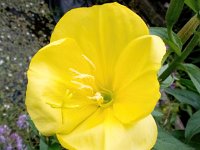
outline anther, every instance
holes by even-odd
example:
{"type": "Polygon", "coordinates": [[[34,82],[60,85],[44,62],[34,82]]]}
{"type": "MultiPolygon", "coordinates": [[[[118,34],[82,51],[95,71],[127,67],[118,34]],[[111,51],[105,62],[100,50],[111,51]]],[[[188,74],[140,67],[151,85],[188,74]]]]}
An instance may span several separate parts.
{"type": "Polygon", "coordinates": [[[96,101],[98,105],[99,105],[100,107],[103,102],[104,101],[102,96],[101,93],[97,92],[96,92],[94,96],[88,96],[88,98],[95,101],[95,103],[96,101]]]}
{"type": "Polygon", "coordinates": [[[72,78],[77,79],[90,79],[94,80],[94,76],[93,76],[89,74],[87,74],[81,73],[76,70],[72,68],[70,68],[68,69],[76,75],[72,78]]]}

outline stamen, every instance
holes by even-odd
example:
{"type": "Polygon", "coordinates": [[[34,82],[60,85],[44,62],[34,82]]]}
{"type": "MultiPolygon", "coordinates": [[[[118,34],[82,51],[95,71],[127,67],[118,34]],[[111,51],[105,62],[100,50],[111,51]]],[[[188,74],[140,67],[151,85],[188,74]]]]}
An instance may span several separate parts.
{"type": "Polygon", "coordinates": [[[101,106],[101,105],[103,102],[104,101],[102,95],[100,94],[102,93],[96,92],[94,96],[88,96],[89,99],[96,101],[99,106],[101,106]]]}
{"type": "Polygon", "coordinates": [[[83,58],[87,61],[94,70],[96,70],[96,66],[95,65],[88,57],[83,54],[82,53],[83,58]]]}
{"type": "Polygon", "coordinates": [[[83,84],[83,83],[73,80],[71,80],[72,83],[79,86],[78,89],[80,90],[84,89],[88,89],[92,91],[93,91],[93,88],[91,86],[83,84]]]}
{"type": "Polygon", "coordinates": [[[46,102],[46,104],[50,105],[50,107],[58,109],[60,109],[61,116],[61,120],[62,124],[64,123],[63,116],[63,109],[71,109],[80,108],[81,106],[77,104],[71,105],[68,104],[66,107],[65,104],[67,101],[68,100],[72,98],[73,94],[73,92],[72,94],[68,88],[65,93],[64,99],[62,100],[61,104],[54,104],[50,102],[46,102]]]}
{"type": "Polygon", "coordinates": [[[64,101],[61,105],[54,104],[47,102],[45,103],[51,106],[50,107],[58,109],[60,109],[61,117],[61,121],[63,125],[64,123],[64,119],[63,118],[64,114],[63,113],[63,109],[69,109],[80,108],[80,105],[74,105],[68,106],[70,105],[66,106],[62,106],[64,105],[64,101]]]}
{"type": "Polygon", "coordinates": [[[79,105],[74,105],[68,106],[70,105],[66,106],[61,105],[63,104],[60,105],[47,102],[45,103],[49,105],[53,108],[57,108],[70,109],[79,108],[81,106],[79,105]]]}
{"type": "Polygon", "coordinates": [[[94,76],[93,76],[89,74],[87,74],[81,73],[76,70],[72,68],[69,68],[69,70],[75,74],[77,75],[73,77],[75,78],[73,79],[90,79],[94,80],[94,76]]]}
{"type": "Polygon", "coordinates": [[[71,99],[73,95],[70,91],[71,90],[67,89],[64,97],[66,98],[64,99],[71,99]]]}

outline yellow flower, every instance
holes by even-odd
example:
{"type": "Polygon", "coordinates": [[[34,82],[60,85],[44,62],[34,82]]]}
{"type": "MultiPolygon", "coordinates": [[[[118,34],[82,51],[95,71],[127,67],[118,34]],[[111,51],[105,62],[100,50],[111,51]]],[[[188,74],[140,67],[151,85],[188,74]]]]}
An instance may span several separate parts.
{"type": "Polygon", "coordinates": [[[46,136],[56,134],[58,139],[63,146],[68,149],[85,150],[148,150],[152,148],[155,143],[157,136],[157,128],[154,120],[150,113],[152,112],[160,96],[159,89],[159,84],[157,80],[157,72],[160,67],[162,58],[165,52],[165,45],[159,37],[150,35],[147,27],[140,17],[126,7],[116,3],[111,3],[87,8],[80,8],[74,9],[65,14],[63,18],[58,22],[52,35],[50,44],[41,49],[33,58],[30,64],[28,72],[28,81],[26,97],[26,101],[27,109],[33,121],[40,132],[46,136]]]}

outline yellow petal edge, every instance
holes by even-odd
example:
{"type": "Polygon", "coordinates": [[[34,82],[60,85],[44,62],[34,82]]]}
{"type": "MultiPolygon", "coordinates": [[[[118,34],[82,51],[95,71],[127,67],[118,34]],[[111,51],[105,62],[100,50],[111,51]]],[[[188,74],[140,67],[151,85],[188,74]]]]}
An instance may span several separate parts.
{"type": "Polygon", "coordinates": [[[72,132],[66,135],[64,134],[57,134],[57,137],[61,144],[66,148],[72,150],[119,150],[123,149],[128,150],[150,150],[156,142],[157,134],[157,127],[155,122],[152,116],[150,115],[139,121],[135,123],[123,125],[122,123],[113,116],[112,110],[108,109],[104,111],[99,110],[83,123],[72,132]]]}

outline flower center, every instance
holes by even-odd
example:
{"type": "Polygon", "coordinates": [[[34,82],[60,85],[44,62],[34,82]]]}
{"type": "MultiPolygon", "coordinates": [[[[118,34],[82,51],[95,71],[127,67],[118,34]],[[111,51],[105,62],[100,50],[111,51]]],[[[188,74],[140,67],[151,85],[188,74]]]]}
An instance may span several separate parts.
{"type": "MultiPolygon", "coordinates": [[[[91,74],[84,73],[77,70],[73,68],[69,68],[69,70],[72,74],[72,81],[71,79],[72,87],[74,87],[76,90],[76,92],[81,93],[82,96],[87,96],[85,97],[92,101],[91,102],[96,104],[101,107],[106,107],[111,105],[113,101],[113,96],[112,92],[108,90],[101,87],[99,88],[95,80],[95,76],[94,76],[91,74]]],[[[83,57],[88,64],[90,65],[92,70],[94,71],[96,70],[96,66],[95,65],[89,58],[84,55],[83,56],[83,57]]]]}
{"type": "Polygon", "coordinates": [[[94,103],[101,107],[106,107],[111,105],[113,101],[113,95],[110,91],[105,89],[101,90],[98,89],[96,85],[94,76],[87,74],[81,73],[76,70],[72,68],[70,68],[70,71],[74,73],[73,80],[72,78],[71,82],[74,86],[76,90],[77,88],[76,92],[81,93],[82,96],[85,96],[94,103]]]}
{"type": "Polygon", "coordinates": [[[107,92],[102,91],[104,92],[96,92],[94,96],[88,96],[89,99],[93,101],[97,104],[99,105],[97,106],[103,107],[107,107],[111,105],[112,105],[113,102],[112,93],[105,91],[107,92]]]}
{"type": "Polygon", "coordinates": [[[103,92],[105,91],[101,92],[101,94],[103,98],[103,103],[101,105],[104,107],[110,106],[113,102],[113,96],[112,92],[106,91],[107,92],[103,92]]]}

